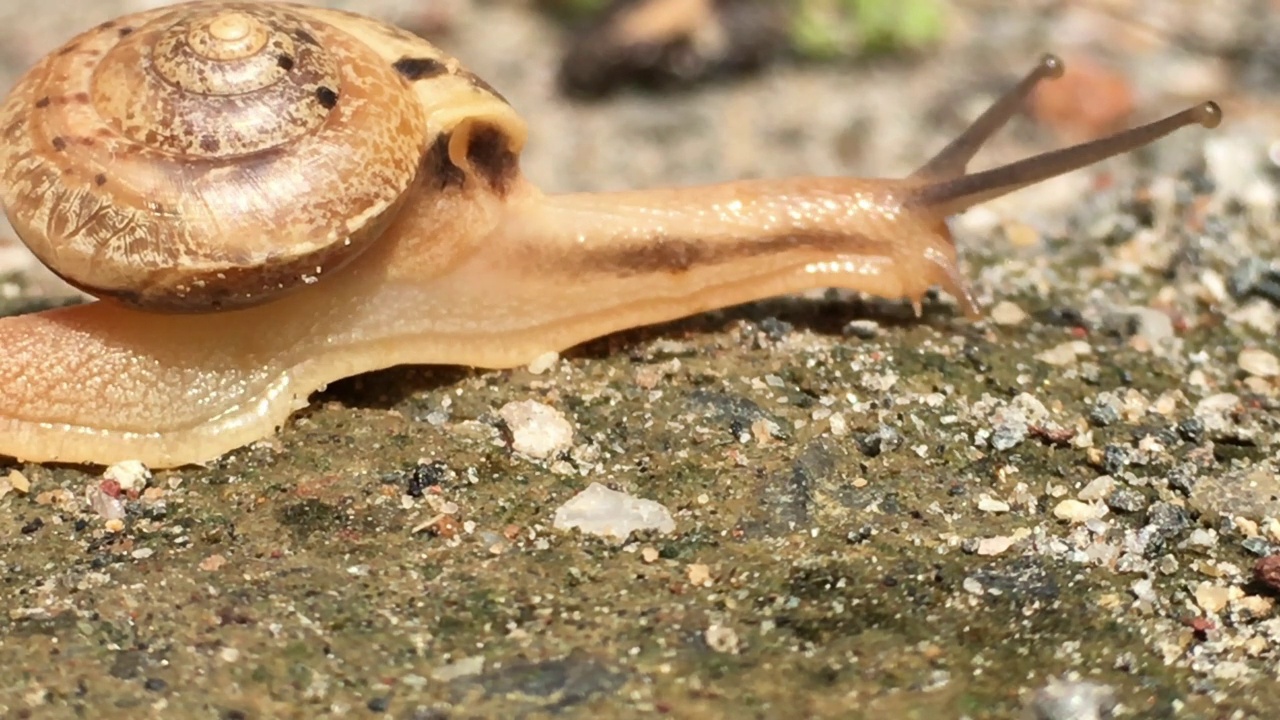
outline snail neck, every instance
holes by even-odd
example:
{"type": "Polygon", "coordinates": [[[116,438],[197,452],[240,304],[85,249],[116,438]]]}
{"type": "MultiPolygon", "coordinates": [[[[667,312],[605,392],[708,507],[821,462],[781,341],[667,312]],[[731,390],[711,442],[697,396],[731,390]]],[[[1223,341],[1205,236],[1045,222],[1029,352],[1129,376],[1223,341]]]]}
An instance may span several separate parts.
{"type": "Polygon", "coordinates": [[[917,303],[932,285],[940,285],[959,299],[966,311],[974,310],[955,267],[955,250],[945,226],[931,214],[906,209],[897,199],[914,185],[898,181],[868,181],[843,178],[800,178],[735,182],[701,187],[609,193],[542,195],[528,187],[504,203],[497,223],[441,281],[455,299],[465,297],[470,311],[464,321],[475,335],[503,339],[469,364],[516,365],[600,335],[767,297],[829,287],[842,287],[917,303]]]}

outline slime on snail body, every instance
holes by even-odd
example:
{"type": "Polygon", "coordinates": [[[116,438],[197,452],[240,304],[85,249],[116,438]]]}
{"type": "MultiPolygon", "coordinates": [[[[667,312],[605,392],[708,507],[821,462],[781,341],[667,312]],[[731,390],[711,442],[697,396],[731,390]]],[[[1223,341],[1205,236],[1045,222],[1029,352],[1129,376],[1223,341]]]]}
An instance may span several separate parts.
{"type": "Polygon", "coordinates": [[[395,27],[349,13],[304,6],[205,0],[126,16],[87,31],[33,66],[0,107],[0,197],[17,232],[43,263],[99,301],[0,321],[0,453],[26,461],[100,463],[136,459],[156,468],[203,462],[273,433],[317,389],[339,378],[400,364],[453,364],[489,368],[514,367],[601,335],[748,301],[816,288],[839,287],[918,304],[931,287],[941,287],[970,318],[980,315],[960,272],[945,218],[980,202],[1139,147],[1186,125],[1216,126],[1221,111],[1211,102],[1103,139],[972,174],[967,163],[1041,80],[1062,74],[1061,62],[1050,55],[933,159],[905,179],[810,177],[740,181],[701,187],[555,195],[542,193],[522,176],[518,160],[527,136],[525,123],[496,90],[426,41],[395,27]]]}

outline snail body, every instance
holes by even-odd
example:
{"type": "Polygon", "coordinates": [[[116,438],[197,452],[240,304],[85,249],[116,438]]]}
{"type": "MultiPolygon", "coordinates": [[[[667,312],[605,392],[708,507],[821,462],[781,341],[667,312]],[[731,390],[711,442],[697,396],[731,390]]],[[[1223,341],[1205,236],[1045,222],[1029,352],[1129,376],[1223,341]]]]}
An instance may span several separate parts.
{"type": "Polygon", "coordinates": [[[19,234],[46,265],[100,301],[0,321],[0,453],[28,461],[109,463],[133,458],[157,468],[203,462],[272,433],[319,388],[342,377],[400,364],[448,364],[504,369],[612,332],[780,294],[833,286],[918,304],[932,287],[942,287],[970,318],[980,315],[961,275],[945,218],[971,205],[1144,144],[1188,124],[1216,125],[1221,114],[1212,102],[1108,138],[970,175],[966,164],[1038,81],[1061,73],[1061,63],[1050,56],[918,173],[902,179],[800,178],[740,181],[694,188],[547,195],[519,172],[527,126],[497,91],[429,43],[392,26],[349,13],[303,6],[205,0],[122,17],[80,35],[30,69],[0,108],[0,199],[19,234]]]}

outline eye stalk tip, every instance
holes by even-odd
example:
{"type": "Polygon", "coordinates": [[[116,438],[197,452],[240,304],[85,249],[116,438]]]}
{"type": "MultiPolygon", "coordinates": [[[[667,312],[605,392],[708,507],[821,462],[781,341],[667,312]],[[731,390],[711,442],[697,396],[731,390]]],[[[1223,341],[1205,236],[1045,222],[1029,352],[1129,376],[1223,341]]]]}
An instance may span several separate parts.
{"type": "Polygon", "coordinates": [[[1061,77],[1065,71],[1065,64],[1059,56],[1051,53],[1045,53],[1040,59],[1037,69],[1037,73],[1042,77],[1057,79],[1061,77]]]}
{"type": "Polygon", "coordinates": [[[1194,119],[1202,126],[1210,129],[1215,128],[1221,123],[1223,115],[1221,108],[1216,102],[1208,101],[1192,109],[1194,119]]]}

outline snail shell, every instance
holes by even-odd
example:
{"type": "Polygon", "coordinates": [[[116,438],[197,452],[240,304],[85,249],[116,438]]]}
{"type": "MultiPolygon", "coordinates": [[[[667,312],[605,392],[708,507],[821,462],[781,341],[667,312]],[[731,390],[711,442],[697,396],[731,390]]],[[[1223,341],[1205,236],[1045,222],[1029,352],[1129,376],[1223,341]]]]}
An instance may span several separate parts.
{"type": "MultiPolygon", "coordinates": [[[[441,68],[457,66],[433,46],[396,28],[336,11],[273,3],[197,2],[131,15],[87,31],[38,63],[19,82],[0,111],[2,186],[0,197],[17,232],[42,262],[85,292],[143,309],[171,312],[197,312],[256,305],[341,268],[377,238],[406,199],[444,115],[421,89],[403,72],[405,59],[441,68]]],[[[486,94],[472,79],[466,91],[486,94]]]]}

